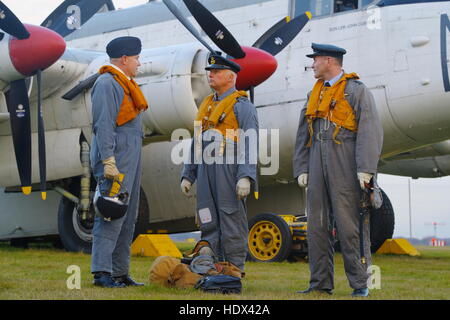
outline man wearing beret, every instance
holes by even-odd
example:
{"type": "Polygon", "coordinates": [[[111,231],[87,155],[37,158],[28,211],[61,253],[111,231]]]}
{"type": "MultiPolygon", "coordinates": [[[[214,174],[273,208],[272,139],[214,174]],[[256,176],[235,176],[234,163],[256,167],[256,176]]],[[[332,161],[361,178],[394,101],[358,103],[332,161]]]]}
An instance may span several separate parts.
{"type": "Polygon", "coordinates": [[[146,100],[138,85],[133,79],[137,74],[140,65],[139,56],[141,49],[141,42],[138,38],[126,36],[114,39],[108,44],[106,50],[112,64],[101,67],[99,71],[100,75],[93,86],[92,97],[93,134],[90,157],[93,174],[97,182],[97,189],[100,195],[107,196],[110,192],[114,181],[120,181],[123,174],[120,191],[128,194],[128,207],[125,215],[117,219],[107,221],[98,211],[94,221],[91,271],[94,275],[94,285],[102,287],[117,288],[131,286],[144,285],[134,281],[129,274],[130,252],[138,210],[140,191],[141,164],[142,128],[142,112],[148,108],[146,100]]]}
{"type": "Polygon", "coordinates": [[[334,269],[333,260],[336,231],[344,261],[344,267],[350,285],[353,290],[352,296],[364,297],[369,294],[367,286],[367,267],[371,264],[370,253],[369,219],[367,215],[361,223],[364,229],[362,246],[360,248],[360,212],[359,208],[361,193],[375,175],[382,147],[383,131],[372,94],[355,73],[346,74],[342,68],[343,56],[347,51],[333,45],[317,44],[313,43],[312,48],[314,52],[306,56],[314,59],[313,65],[314,75],[317,80],[301,112],[296,141],[293,163],[294,176],[298,181],[299,187],[307,187],[308,245],[308,256],[311,275],[309,288],[299,293],[319,292],[331,294],[334,287],[334,269]]]}
{"type": "Polygon", "coordinates": [[[200,140],[194,137],[191,148],[190,163],[184,165],[181,176],[181,190],[187,197],[193,183],[197,180],[197,217],[200,223],[201,239],[208,242],[215,257],[220,261],[226,261],[237,267],[244,273],[244,265],[247,253],[247,243],[248,229],[246,211],[246,197],[250,193],[251,183],[256,181],[257,177],[256,167],[257,163],[258,123],[256,109],[248,99],[246,92],[242,91],[236,91],[235,87],[237,75],[240,70],[240,66],[234,62],[218,55],[212,55],[209,59],[209,65],[205,69],[209,71],[209,83],[215,93],[206,97],[199,108],[195,122],[199,126],[200,140]]]}

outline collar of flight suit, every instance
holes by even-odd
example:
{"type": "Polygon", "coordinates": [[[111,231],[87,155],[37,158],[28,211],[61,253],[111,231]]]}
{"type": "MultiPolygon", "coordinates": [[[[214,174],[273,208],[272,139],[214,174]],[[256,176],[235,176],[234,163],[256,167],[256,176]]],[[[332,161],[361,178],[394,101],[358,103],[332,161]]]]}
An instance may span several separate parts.
{"type": "Polygon", "coordinates": [[[236,88],[234,87],[232,87],[221,95],[219,97],[217,93],[214,94],[214,101],[220,101],[227,97],[228,96],[236,91],[236,88]]]}
{"type": "Polygon", "coordinates": [[[332,86],[343,76],[344,72],[342,69],[341,72],[335,77],[327,81],[323,81],[326,83],[327,82],[332,86]]]}

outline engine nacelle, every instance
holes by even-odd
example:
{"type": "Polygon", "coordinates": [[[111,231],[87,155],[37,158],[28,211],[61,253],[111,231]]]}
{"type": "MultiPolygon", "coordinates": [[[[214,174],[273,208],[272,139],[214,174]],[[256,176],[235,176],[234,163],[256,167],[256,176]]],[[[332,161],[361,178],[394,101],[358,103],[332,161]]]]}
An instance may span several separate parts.
{"type": "Polygon", "coordinates": [[[430,178],[441,177],[450,175],[450,155],[442,155],[444,156],[426,157],[427,158],[412,159],[398,160],[380,163],[379,168],[379,172],[389,174],[404,176],[408,176],[414,178],[430,178]]]}

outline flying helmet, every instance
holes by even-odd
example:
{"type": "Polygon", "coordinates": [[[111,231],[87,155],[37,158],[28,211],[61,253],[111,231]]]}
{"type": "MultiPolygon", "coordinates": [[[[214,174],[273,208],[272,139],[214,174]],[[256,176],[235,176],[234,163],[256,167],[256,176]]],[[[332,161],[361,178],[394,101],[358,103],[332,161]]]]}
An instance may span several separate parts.
{"type": "MultiPolygon", "coordinates": [[[[103,218],[106,221],[110,221],[118,219],[124,216],[127,212],[128,206],[129,195],[127,191],[123,189],[119,181],[114,182],[120,184],[120,189],[118,193],[112,195],[101,192],[98,185],[94,197],[94,206],[96,214],[103,218]]],[[[109,193],[109,191],[106,192],[109,193]]]]}

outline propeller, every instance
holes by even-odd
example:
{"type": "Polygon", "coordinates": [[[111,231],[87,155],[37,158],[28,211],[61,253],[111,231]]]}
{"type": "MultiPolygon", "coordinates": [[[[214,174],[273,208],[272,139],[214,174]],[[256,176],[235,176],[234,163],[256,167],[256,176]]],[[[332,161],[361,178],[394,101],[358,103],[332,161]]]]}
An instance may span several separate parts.
{"type": "MultiPolygon", "coordinates": [[[[261,36],[252,46],[252,47],[261,49],[269,53],[274,56],[283,50],[298,34],[312,17],[311,12],[306,12],[292,20],[288,17],[282,19],[274,25],[261,36]]],[[[250,98],[253,104],[254,102],[254,86],[249,87],[250,94],[250,98]]]]}
{"type": "Polygon", "coordinates": [[[78,29],[84,24],[104,6],[107,5],[109,9],[113,6],[110,0],[66,0],[51,13],[41,24],[41,26],[48,28],[58,33],[63,37],[67,36],[78,29]]]}
{"type": "Polygon", "coordinates": [[[306,12],[302,14],[291,20],[287,18],[282,20],[276,24],[260,37],[252,46],[263,50],[268,52],[274,56],[284,49],[298,34],[312,17],[311,12],[306,12]]]}
{"type": "MultiPolygon", "coordinates": [[[[242,66],[237,79],[236,86],[237,90],[250,90],[250,100],[254,103],[254,88],[269,78],[275,71],[277,67],[277,62],[274,56],[284,49],[298,34],[311,18],[311,12],[306,12],[292,20],[288,18],[284,18],[279,21],[268,30],[256,41],[252,47],[241,46],[228,30],[212,13],[196,0],[182,0],[200,26],[217,47],[227,54],[229,58],[242,66]]],[[[217,54],[201,37],[197,31],[171,0],[163,0],[164,3],[180,22],[213,54],[217,54]]]]}
{"type": "Polygon", "coordinates": [[[10,116],[11,129],[18,170],[23,193],[28,195],[31,191],[31,131],[30,110],[26,77],[36,75],[37,89],[37,117],[39,168],[40,174],[40,186],[42,199],[46,199],[46,166],[45,143],[45,132],[42,107],[42,71],[56,62],[64,53],[66,45],[63,38],[80,27],[105,5],[110,9],[114,7],[110,0],[66,0],[57,8],[49,16],[43,23],[44,27],[25,25],[0,1],[0,29],[9,34],[9,37],[6,42],[3,36],[0,40],[0,47],[9,47],[2,52],[10,52],[8,57],[1,57],[1,62],[8,58],[11,62],[6,64],[7,68],[0,75],[0,79],[10,83],[9,90],[5,95],[10,116]]]}

